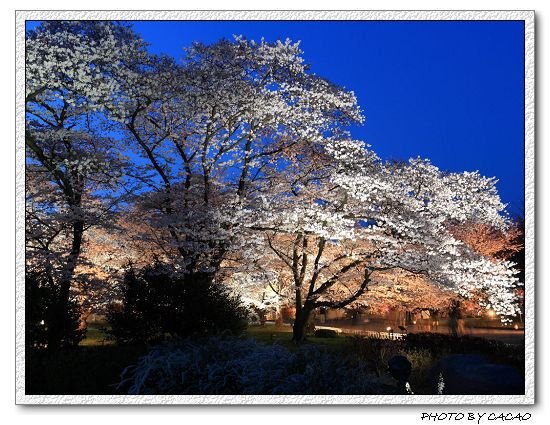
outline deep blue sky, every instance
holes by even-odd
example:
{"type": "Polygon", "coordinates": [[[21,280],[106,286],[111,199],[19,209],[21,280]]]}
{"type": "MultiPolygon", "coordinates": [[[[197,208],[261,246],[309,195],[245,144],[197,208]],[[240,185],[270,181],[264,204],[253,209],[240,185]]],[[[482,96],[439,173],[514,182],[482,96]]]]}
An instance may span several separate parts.
{"type": "Polygon", "coordinates": [[[523,210],[524,184],[524,68],[523,21],[515,21],[224,21],[135,21],[133,27],[149,43],[151,52],[168,54],[178,58],[182,56],[182,49],[194,40],[209,43],[238,34],[257,41],[262,37],[269,41],[289,38],[294,41],[300,40],[306,62],[310,64],[313,72],[355,92],[366,117],[365,125],[353,129],[353,137],[366,140],[383,159],[404,159],[414,156],[429,157],[436,166],[449,171],[478,170],[484,175],[497,177],[499,191],[504,202],[509,203],[509,211],[515,213],[523,210]]]}

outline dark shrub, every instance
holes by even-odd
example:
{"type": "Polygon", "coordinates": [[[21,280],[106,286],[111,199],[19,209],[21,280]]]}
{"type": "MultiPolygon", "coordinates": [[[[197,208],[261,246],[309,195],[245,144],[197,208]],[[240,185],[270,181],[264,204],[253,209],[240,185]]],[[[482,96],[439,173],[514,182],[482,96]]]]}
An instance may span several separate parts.
{"type": "MultiPolygon", "coordinates": [[[[524,362],[524,346],[507,344],[497,341],[470,336],[454,337],[450,335],[435,333],[409,333],[405,338],[397,340],[381,339],[370,337],[354,336],[346,339],[345,352],[348,357],[354,356],[381,377],[387,375],[389,360],[394,356],[405,356],[412,365],[411,375],[408,380],[415,394],[431,394],[433,390],[434,376],[434,365],[441,360],[451,355],[473,355],[482,356],[487,363],[492,363],[492,367],[487,367],[482,371],[497,370],[508,370],[502,366],[506,365],[516,370],[519,375],[523,376],[524,362]]],[[[435,374],[436,393],[439,376],[435,374]]]]}
{"type": "Polygon", "coordinates": [[[156,346],[134,366],[130,366],[124,371],[118,390],[125,390],[131,394],[380,394],[395,393],[395,386],[385,384],[375,377],[362,365],[352,361],[340,353],[331,352],[317,346],[303,346],[293,351],[277,344],[267,345],[259,343],[252,339],[220,335],[212,337],[186,339],[156,346]]]}
{"type": "Polygon", "coordinates": [[[314,335],[315,337],[326,338],[334,338],[338,336],[338,334],[335,330],[329,329],[317,329],[316,331],[315,329],[314,335]]]}
{"type": "Polygon", "coordinates": [[[111,329],[107,330],[110,337],[120,343],[146,343],[162,340],[166,336],[183,336],[212,334],[220,331],[241,332],[246,326],[247,311],[238,298],[230,294],[227,288],[205,276],[195,274],[191,276],[179,274],[171,266],[156,264],[141,270],[131,269],[126,273],[122,284],[123,302],[122,306],[109,308],[107,316],[111,329]]]}
{"type": "Polygon", "coordinates": [[[359,360],[363,362],[380,377],[387,372],[387,367],[389,359],[403,352],[403,343],[399,340],[393,340],[370,337],[355,336],[348,338],[348,352],[356,356],[359,360]]]}
{"type": "Polygon", "coordinates": [[[450,335],[435,333],[409,333],[405,338],[406,349],[420,349],[429,351],[434,358],[440,357],[450,354],[476,354],[484,356],[492,361],[499,363],[506,363],[521,369],[524,367],[524,346],[507,344],[499,341],[466,335],[458,337],[450,335]]]}
{"type": "Polygon", "coordinates": [[[525,394],[525,381],[524,376],[511,366],[487,362],[485,358],[475,355],[466,355],[460,354],[446,357],[435,364],[432,369],[431,373],[432,393],[456,395],[469,394],[493,394],[497,395],[520,394],[525,394]]]}
{"type": "MultiPolygon", "coordinates": [[[[25,343],[27,348],[46,348],[52,321],[56,316],[56,307],[59,295],[58,290],[53,281],[49,281],[45,272],[41,271],[27,271],[25,277],[25,343]]],[[[77,302],[70,299],[68,313],[64,318],[63,327],[64,331],[61,342],[61,347],[74,347],[85,337],[85,329],[80,329],[80,308],[77,302]]]]}

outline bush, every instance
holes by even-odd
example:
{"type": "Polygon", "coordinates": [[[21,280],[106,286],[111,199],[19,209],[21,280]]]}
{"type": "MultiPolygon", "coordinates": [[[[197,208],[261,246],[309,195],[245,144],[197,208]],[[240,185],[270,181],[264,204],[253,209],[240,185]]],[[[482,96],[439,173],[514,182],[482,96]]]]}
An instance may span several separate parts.
{"type": "Polygon", "coordinates": [[[314,335],[315,337],[324,338],[334,338],[338,336],[338,334],[335,330],[329,329],[317,329],[316,331],[315,329],[314,335]]]}
{"type": "Polygon", "coordinates": [[[450,354],[476,354],[481,355],[496,363],[506,363],[511,365],[520,369],[524,367],[525,354],[523,345],[510,345],[499,341],[466,335],[458,337],[450,335],[435,333],[409,333],[405,338],[405,345],[406,349],[411,350],[415,349],[428,351],[435,359],[450,354]]]}
{"type": "Polygon", "coordinates": [[[357,359],[365,364],[379,376],[384,376],[388,369],[388,360],[396,355],[403,354],[404,346],[400,340],[393,340],[370,337],[355,336],[348,339],[349,343],[348,351],[351,355],[355,355],[357,359]]]}
{"type": "Polygon", "coordinates": [[[277,344],[264,345],[250,339],[221,335],[219,336],[184,340],[155,347],[134,366],[128,367],[123,373],[119,389],[125,388],[129,394],[375,394],[392,393],[394,388],[380,383],[359,364],[351,362],[339,353],[332,353],[316,346],[304,346],[293,352],[277,344]]]}
{"type": "Polygon", "coordinates": [[[107,332],[109,337],[120,343],[142,343],[157,342],[168,336],[185,336],[211,334],[223,331],[238,333],[244,330],[246,326],[247,311],[238,298],[230,294],[228,289],[220,284],[214,282],[206,276],[197,275],[185,276],[177,273],[173,267],[158,263],[140,270],[130,269],[125,275],[122,285],[123,301],[121,308],[111,307],[106,315],[110,326],[107,332]]]}
{"type": "MultiPolygon", "coordinates": [[[[43,348],[47,346],[49,334],[53,320],[56,318],[56,306],[58,299],[58,288],[46,278],[45,272],[37,271],[27,271],[25,277],[25,341],[26,347],[30,349],[43,348]]],[[[85,335],[85,329],[80,329],[80,308],[78,303],[73,300],[69,300],[69,312],[64,319],[63,328],[65,331],[62,337],[61,343],[61,347],[73,347],[78,345],[85,335]]]]}
{"type": "Polygon", "coordinates": [[[371,337],[356,336],[348,338],[345,350],[348,356],[353,356],[372,370],[380,377],[385,376],[388,369],[388,360],[397,355],[404,355],[412,364],[412,371],[409,381],[413,391],[417,394],[432,394],[433,373],[433,366],[440,360],[456,354],[480,355],[489,361],[498,364],[507,364],[513,367],[521,374],[524,368],[524,347],[519,345],[510,345],[497,341],[470,336],[454,337],[450,335],[435,333],[409,333],[405,338],[398,340],[379,339],[371,337]]]}

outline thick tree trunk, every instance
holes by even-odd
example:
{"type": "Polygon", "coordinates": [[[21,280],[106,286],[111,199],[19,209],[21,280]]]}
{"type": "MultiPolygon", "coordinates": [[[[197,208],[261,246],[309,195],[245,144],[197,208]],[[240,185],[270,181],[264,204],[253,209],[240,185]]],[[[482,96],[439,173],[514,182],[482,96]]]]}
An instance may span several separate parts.
{"type": "Polygon", "coordinates": [[[306,329],[309,319],[311,313],[311,309],[305,308],[301,308],[296,310],[296,317],[293,326],[293,334],[292,341],[297,342],[295,343],[300,343],[304,341],[306,336],[306,329]]]}
{"type": "Polygon", "coordinates": [[[70,313],[69,309],[70,305],[70,292],[71,282],[74,276],[74,272],[80,255],[84,230],[84,221],[78,220],[73,223],[72,235],[73,239],[70,253],[67,258],[67,261],[61,275],[59,286],[59,290],[56,301],[52,308],[48,334],[48,348],[54,350],[61,348],[63,341],[66,336],[72,329],[66,329],[70,322],[70,313]]]}

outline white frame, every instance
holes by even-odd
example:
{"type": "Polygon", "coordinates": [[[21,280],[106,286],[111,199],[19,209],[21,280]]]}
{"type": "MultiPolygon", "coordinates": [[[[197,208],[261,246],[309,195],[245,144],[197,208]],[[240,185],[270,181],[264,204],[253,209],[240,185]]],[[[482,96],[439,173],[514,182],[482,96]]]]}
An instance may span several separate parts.
{"type": "Polygon", "coordinates": [[[179,405],[195,404],[286,405],[299,404],[303,405],[420,404],[535,404],[535,270],[534,259],[535,235],[534,231],[535,191],[534,151],[535,147],[535,81],[535,11],[211,11],[16,11],[16,277],[16,404],[152,404],[179,405]],[[25,151],[24,134],[25,122],[24,103],[25,81],[25,20],[51,20],[70,19],[97,20],[521,20],[525,22],[525,223],[526,262],[525,302],[525,373],[526,383],[524,395],[443,395],[439,396],[425,395],[404,396],[398,395],[212,395],[147,396],[113,395],[25,395],[25,347],[24,340],[25,316],[24,255],[25,151]]]}

